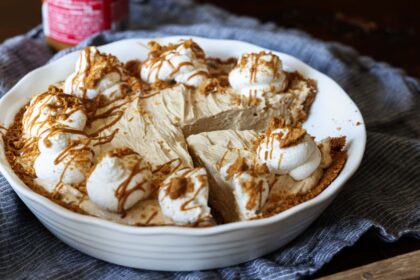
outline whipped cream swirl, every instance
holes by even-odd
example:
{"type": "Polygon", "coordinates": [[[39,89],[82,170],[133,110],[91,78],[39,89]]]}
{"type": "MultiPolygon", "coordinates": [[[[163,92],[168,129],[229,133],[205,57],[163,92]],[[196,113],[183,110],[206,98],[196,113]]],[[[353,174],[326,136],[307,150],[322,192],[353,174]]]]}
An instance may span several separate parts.
{"type": "Polygon", "coordinates": [[[48,186],[56,187],[58,183],[72,185],[81,183],[86,180],[86,175],[91,167],[93,158],[93,153],[90,144],[90,140],[83,133],[76,130],[61,128],[51,128],[42,134],[38,142],[38,146],[40,153],[34,161],[34,169],[38,179],[48,182],[48,186]]]}
{"type": "Polygon", "coordinates": [[[293,128],[277,128],[272,131],[259,145],[257,149],[257,160],[261,163],[266,164],[270,172],[281,175],[288,174],[295,180],[300,181],[310,176],[318,167],[321,161],[321,154],[314,140],[307,134],[302,137],[295,143],[286,146],[282,144],[282,141],[289,137],[289,133],[292,133],[293,128]]]}
{"type": "Polygon", "coordinates": [[[109,211],[123,213],[139,201],[148,198],[151,193],[152,185],[151,181],[152,173],[149,165],[135,152],[127,148],[125,149],[119,149],[109,152],[94,166],[93,170],[87,180],[86,187],[89,198],[97,205],[101,208],[109,211]]]}
{"type": "Polygon", "coordinates": [[[208,76],[208,70],[204,60],[204,53],[200,47],[190,40],[174,45],[170,45],[167,47],[163,47],[165,50],[156,55],[153,51],[149,54],[149,58],[143,63],[141,70],[141,79],[150,83],[154,83],[158,81],[175,81],[189,86],[198,87],[208,76]]]}
{"type": "Polygon", "coordinates": [[[87,117],[84,107],[80,100],[76,97],[65,94],[58,88],[51,86],[46,92],[34,97],[31,101],[23,117],[22,123],[25,137],[36,137],[38,144],[39,154],[34,161],[33,168],[38,179],[47,182],[47,185],[55,188],[59,184],[79,184],[85,180],[86,174],[91,166],[93,154],[90,144],[90,140],[83,132],[86,125],[87,117]]]}
{"type": "Polygon", "coordinates": [[[194,224],[210,217],[210,209],[207,204],[208,202],[208,195],[209,189],[206,170],[203,168],[188,168],[179,170],[170,175],[162,184],[159,190],[159,204],[164,215],[172,220],[177,224],[194,224]]]}
{"type": "Polygon", "coordinates": [[[94,99],[101,96],[108,100],[114,100],[124,95],[127,87],[127,74],[119,60],[114,56],[102,53],[100,53],[96,47],[87,47],[81,51],[75,67],[75,72],[70,75],[65,81],[64,88],[64,92],[71,94],[84,99],[94,99]]]}
{"type": "Polygon", "coordinates": [[[23,116],[22,122],[24,134],[27,138],[34,137],[39,137],[44,132],[54,126],[59,126],[66,127],[77,130],[83,130],[86,124],[87,117],[83,103],[76,97],[64,93],[59,89],[53,86],[51,86],[47,91],[32,98],[23,116]]]}
{"type": "Polygon", "coordinates": [[[271,53],[261,52],[259,53],[243,54],[234,69],[229,74],[229,82],[233,89],[238,90],[244,97],[252,98],[263,99],[264,95],[271,93],[271,94],[278,93],[285,89],[287,83],[286,76],[282,69],[282,63],[278,56],[271,53]]]}
{"type": "Polygon", "coordinates": [[[253,174],[252,170],[243,171],[239,171],[232,173],[231,169],[235,162],[224,165],[220,170],[221,174],[226,181],[232,186],[239,216],[241,220],[248,220],[256,217],[264,205],[268,198],[270,189],[269,187],[268,178],[264,175],[253,174]]]}

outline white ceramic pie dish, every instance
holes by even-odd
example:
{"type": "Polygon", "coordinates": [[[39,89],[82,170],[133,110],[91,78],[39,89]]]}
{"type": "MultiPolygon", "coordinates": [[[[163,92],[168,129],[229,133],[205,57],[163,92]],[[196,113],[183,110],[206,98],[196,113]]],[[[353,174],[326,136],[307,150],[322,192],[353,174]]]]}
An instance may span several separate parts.
{"type": "MultiPolygon", "coordinates": [[[[3,141],[0,137],[0,170],[21,199],[42,223],[56,236],[69,245],[91,256],[113,263],[136,268],[173,271],[198,270],[229,266],[250,260],[276,250],[297,236],[311,224],[331,202],[359,166],[365,149],[366,133],[362,115],[357,107],[340,86],[331,79],[295,58],[285,54],[274,52],[282,59],[286,70],[291,71],[297,70],[305,76],[317,80],[319,92],[311,109],[309,117],[304,125],[308,131],[319,139],[329,136],[338,136],[343,135],[347,137],[348,160],[340,174],[331,185],[315,198],[272,217],[253,221],[240,222],[206,228],[158,227],[133,227],[114,223],[94,217],[77,214],[58,205],[28,188],[12,170],[5,157],[3,141]]],[[[28,102],[30,97],[47,89],[48,85],[65,79],[72,71],[79,52],[74,52],[54,62],[33,71],[18,82],[0,101],[0,125],[7,127],[11,124],[17,111],[28,102]]],[[[208,56],[224,58],[240,56],[243,52],[260,51],[260,47],[239,41],[219,40],[183,36],[154,39],[163,43],[174,42],[182,38],[192,38],[204,49],[208,56]]],[[[144,59],[147,54],[146,44],[151,39],[132,39],[117,42],[100,47],[101,51],[110,52],[125,61],[132,59],[144,59]]]]}

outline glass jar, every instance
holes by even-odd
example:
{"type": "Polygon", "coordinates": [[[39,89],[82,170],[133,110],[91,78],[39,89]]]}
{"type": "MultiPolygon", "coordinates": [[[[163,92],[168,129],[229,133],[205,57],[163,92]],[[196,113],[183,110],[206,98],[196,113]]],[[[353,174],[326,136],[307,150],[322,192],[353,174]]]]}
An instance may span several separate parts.
{"type": "Polygon", "coordinates": [[[118,30],[122,29],[128,18],[128,0],[43,0],[42,7],[43,27],[47,43],[52,47],[57,50],[73,46],[90,36],[98,32],[108,30],[118,30]]]}

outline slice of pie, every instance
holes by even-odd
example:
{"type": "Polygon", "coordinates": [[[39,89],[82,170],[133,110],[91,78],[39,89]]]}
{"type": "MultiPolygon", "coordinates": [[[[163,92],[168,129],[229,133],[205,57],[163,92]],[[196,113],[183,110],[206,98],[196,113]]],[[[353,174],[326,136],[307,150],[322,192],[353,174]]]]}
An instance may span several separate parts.
{"type": "Polygon", "coordinates": [[[343,150],[345,142],[345,138],[327,138],[315,143],[314,139],[301,127],[286,126],[282,123],[275,120],[264,134],[249,130],[240,131],[234,130],[226,130],[200,133],[188,137],[187,141],[196,164],[204,167],[209,171],[210,197],[210,202],[225,222],[254,219],[275,214],[317,195],[334,180],[345,163],[346,154],[343,150]]]}

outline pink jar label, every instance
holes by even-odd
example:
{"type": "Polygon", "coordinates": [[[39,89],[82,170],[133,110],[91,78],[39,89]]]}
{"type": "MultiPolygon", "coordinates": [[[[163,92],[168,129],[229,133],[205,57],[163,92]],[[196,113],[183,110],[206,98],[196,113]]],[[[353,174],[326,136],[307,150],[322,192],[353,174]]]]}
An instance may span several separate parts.
{"type": "Polygon", "coordinates": [[[69,44],[76,44],[88,37],[100,31],[111,29],[112,26],[128,14],[128,0],[44,0],[42,8],[44,33],[48,37],[57,41],[69,44]]]}

